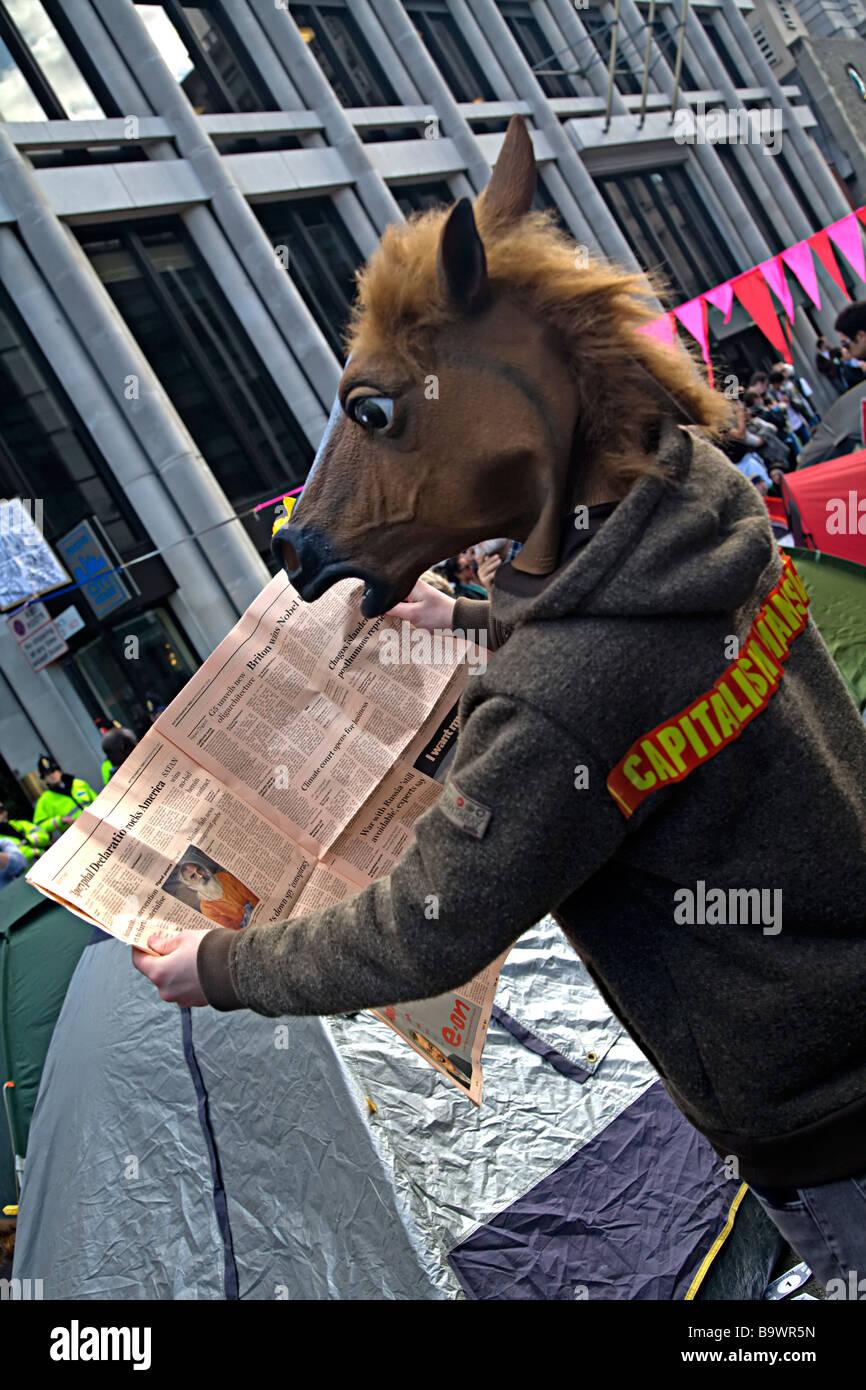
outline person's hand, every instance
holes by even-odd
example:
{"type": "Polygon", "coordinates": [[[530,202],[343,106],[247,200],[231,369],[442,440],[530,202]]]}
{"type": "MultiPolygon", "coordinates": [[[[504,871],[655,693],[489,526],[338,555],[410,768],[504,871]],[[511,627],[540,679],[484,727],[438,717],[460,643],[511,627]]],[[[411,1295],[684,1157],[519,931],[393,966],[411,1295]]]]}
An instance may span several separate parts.
{"type": "Polygon", "coordinates": [[[451,630],[453,623],[453,612],[456,600],[420,580],[415,585],[406,599],[388,610],[388,616],[408,621],[416,627],[430,630],[451,630]]]}
{"type": "Polygon", "coordinates": [[[492,587],[495,579],[495,575],[502,562],[502,558],[497,552],[479,558],[478,565],[478,578],[483,587],[489,591],[492,587]]]}
{"type": "Polygon", "coordinates": [[[72,813],[62,817],[62,823],[66,825],[70,825],[74,823],[77,818],[77,813],[72,813]]]}
{"type": "Polygon", "coordinates": [[[158,953],[155,957],[138,948],[132,948],[133,965],[156,986],[161,999],[186,1007],[207,1005],[208,1001],[200,987],[197,968],[197,954],[203,933],[179,935],[168,939],[159,935],[153,935],[148,940],[149,949],[158,953]]]}

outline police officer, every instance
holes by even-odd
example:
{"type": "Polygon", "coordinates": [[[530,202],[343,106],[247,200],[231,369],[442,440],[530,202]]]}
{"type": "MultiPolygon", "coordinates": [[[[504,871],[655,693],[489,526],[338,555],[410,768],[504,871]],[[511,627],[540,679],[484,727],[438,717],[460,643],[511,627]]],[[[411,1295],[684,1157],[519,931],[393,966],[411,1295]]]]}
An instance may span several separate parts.
{"type": "Polygon", "coordinates": [[[38,770],[40,776],[46,785],[46,789],[38,799],[34,812],[34,820],[37,826],[51,835],[62,833],[80,814],[85,807],[95,801],[97,794],[83,779],[73,777],[63,772],[55,760],[46,754],[39,757],[38,770]]]}

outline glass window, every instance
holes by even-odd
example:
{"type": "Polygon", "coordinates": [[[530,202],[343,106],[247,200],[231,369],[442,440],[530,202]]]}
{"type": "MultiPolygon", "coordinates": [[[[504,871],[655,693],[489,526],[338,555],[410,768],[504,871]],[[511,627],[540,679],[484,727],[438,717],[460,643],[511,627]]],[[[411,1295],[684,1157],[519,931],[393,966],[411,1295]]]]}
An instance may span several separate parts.
{"type": "Polygon", "coordinates": [[[352,14],[341,5],[327,4],[292,4],[290,11],[304,39],[308,44],[340,102],[344,107],[395,105],[402,104],[352,14]]]}
{"type": "Polygon", "coordinates": [[[425,211],[429,209],[452,203],[454,199],[448,184],[443,181],[402,185],[392,188],[392,193],[406,218],[414,212],[425,211]]]}
{"type": "Polygon", "coordinates": [[[405,8],[445,82],[457,102],[472,102],[496,100],[496,94],[482,70],[461,30],[443,0],[407,0],[405,8]]]}
{"type": "Polygon", "coordinates": [[[743,76],[722,39],[708,11],[702,8],[697,8],[697,15],[706,35],[736,88],[748,87],[753,84],[743,76]]]}
{"type": "Polygon", "coordinates": [[[795,178],[784,154],[780,150],[776,155],[772,156],[798,202],[803,212],[813,228],[818,229],[823,226],[823,218],[812,205],[799,180],[795,178]]]}
{"type": "Polygon", "coordinates": [[[46,13],[40,0],[5,0],[0,7],[0,111],[4,120],[82,119],[102,118],[105,112],[72,57],[65,43],[46,13]],[[29,100],[24,88],[30,91],[29,100]]]}
{"type": "Polygon", "coordinates": [[[25,150],[26,157],[34,168],[70,167],[99,164],[116,164],[130,162],[144,162],[148,157],[143,146],[128,141],[121,145],[100,145],[90,148],[78,146],[72,147],[55,146],[50,148],[44,148],[25,150]]]}
{"type": "Polygon", "coordinates": [[[221,5],[212,3],[207,9],[176,0],[163,0],[163,4],[138,4],[138,9],[152,40],[198,113],[238,112],[268,109],[275,110],[278,105],[270,93],[221,5]]]}
{"type": "Polygon", "coordinates": [[[547,97],[569,97],[577,94],[578,86],[565,73],[559,58],[531,11],[528,4],[500,3],[499,8],[513,36],[527,61],[533,69],[541,87],[547,97]]]}
{"type": "Polygon", "coordinates": [[[114,627],[105,627],[98,638],[76,651],[65,665],[93,717],[103,716],[133,730],[140,738],[146,733],[154,715],[178,694],[199,667],[185,638],[166,609],[158,607],[134,617],[127,617],[114,627]],[[125,657],[129,635],[138,639],[138,660],[129,662],[125,657]]]}
{"type": "Polygon", "coordinates": [[[683,165],[670,165],[661,169],[632,174],[600,177],[597,182],[609,208],[644,270],[658,270],[669,284],[668,299],[672,306],[689,299],[738,273],[740,269],[718,235],[717,229],[703,206],[698,191],[683,165]]]}
{"type": "Polygon", "coordinates": [[[330,197],[253,204],[253,209],[275,248],[286,247],[288,252],[288,272],[339,361],[344,359],[343,333],[354,296],[354,274],[363,259],[330,197]]]}
{"type": "MultiPolygon", "coordinates": [[[[601,8],[596,5],[590,5],[578,10],[577,14],[584,26],[595,50],[596,60],[602,60],[605,70],[609,70],[612,26],[612,22],[606,19],[601,8]]],[[[623,94],[639,94],[641,90],[641,83],[625,62],[619,43],[615,71],[615,81],[618,91],[623,94]]],[[[581,52],[581,66],[584,72],[590,68],[592,55],[581,52]]],[[[619,34],[621,38],[624,31],[621,20],[619,34]]]]}
{"type": "Polygon", "coordinates": [[[46,119],[46,113],[22,73],[17,66],[9,49],[3,41],[0,29],[0,120],[7,122],[21,122],[42,121],[46,119]]]}
{"type": "MultiPolygon", "coordinates": [[[[676,28],[670,29],[664,19],[656,12],[652,27],[653,39],[673,73],[675,69],[679,32],[676,28]]],[[[683,46],[680,87],[684,91],[700,91],[704,85],[698,80],[687,61],[688,41],[683,46]]],[[[647,6],[642,3],[640,9],[646,25],[647,17],[647,6]]],[[[645,46],[646,26],[642,35],[642,42],[645,46]]]]}
{"type": "Polygon", "coordinates": [[[750,216],[760,229],[772,253],[777,255],[785,248],[786,242],[778,233],[761,197],[756,195],[754,189],[744,173],[734,149],[727,144],[719,143],[714,148],[744,203],[750,216]]]}
{"type": "Polygon", "coordinates": [[[0,291],[0,495],[43,499],[42,525],[47,540],[54,541],[90,515],[97,515],[115,548],[124,559],[147,534],[117,488],[107,464],[98,453],[90,435],[76,415],[5,294],[0,291]]]}
{"type": "MultiPolygon", "coordinates": [[[[235,508],[241,510],[304,480],[313,451],[251,347],[218,285],[174,218],[129,226],[76,230],[86,253],[207,462],[235,508]]],[[[247,529],[263,555],[269,552],[269,536],[250,518],[247,529]]]]}

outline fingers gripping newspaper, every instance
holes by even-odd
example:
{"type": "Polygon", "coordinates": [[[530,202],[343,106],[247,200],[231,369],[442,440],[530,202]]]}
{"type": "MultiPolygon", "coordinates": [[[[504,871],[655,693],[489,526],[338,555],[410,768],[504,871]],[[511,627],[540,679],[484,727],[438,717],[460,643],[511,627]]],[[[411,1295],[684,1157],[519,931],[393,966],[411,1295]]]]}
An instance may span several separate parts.
{"type": "MultiPolygon", "coordinates": [[[[326,907],[391,871],[411,839],[414,820],[436,800],[457,739],[457,700],[476,650],[452,634],[420,634],[388,616],[366,621],[358,611],[362,585],[348,579],[335,586],[314,605],[305,604],[283,574],[274,578],[128,757],[99,796],[39,860],[27,876],[32,886],[120,939],[146,950],[148,937],[274,922],[326,907]]],[[[482,1093],[481,1057],[502,957],[459,990],[430,1000],[412,1001],[373,1011],[477,1105],[482,1093]]]]}

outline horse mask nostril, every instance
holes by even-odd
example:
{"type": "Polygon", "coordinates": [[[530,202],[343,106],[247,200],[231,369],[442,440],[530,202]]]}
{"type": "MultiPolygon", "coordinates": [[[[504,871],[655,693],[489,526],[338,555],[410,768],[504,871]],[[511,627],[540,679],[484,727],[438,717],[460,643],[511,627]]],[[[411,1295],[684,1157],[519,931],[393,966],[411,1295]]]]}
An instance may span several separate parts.
{"type": "Polygon", "coordinates": [[[282,541],[281,546],[283,561],[286,568],[289,572],[295,572],[300,566],[300,562],[296,551],[293,545],[287,541],[282,541]]]}

